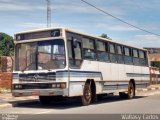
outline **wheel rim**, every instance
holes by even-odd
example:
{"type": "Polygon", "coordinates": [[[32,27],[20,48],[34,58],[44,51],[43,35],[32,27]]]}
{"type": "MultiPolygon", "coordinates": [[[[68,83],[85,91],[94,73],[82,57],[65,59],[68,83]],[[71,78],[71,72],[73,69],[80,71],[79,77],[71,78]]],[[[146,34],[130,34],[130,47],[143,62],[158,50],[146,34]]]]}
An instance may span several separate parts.
{"type": "Polygon", "coordinates": [[[132,98],[134,97],[134,89],[132,83],[129,88],[129,97],[132,98]]]}
{"type": "Polygon", "coordinates": [[[88,104],[91,100],[91,96],[92,96],[90,87],[89,86],[89,85],[85,88],[84,93],[84,97],[87,103],[88,101],[88,104]]]}
{"type": "Polygon", "coordinates": [[[130,90],[130,97],[133,98],[134,94],[133,89],[132,87],[130,90]]]}

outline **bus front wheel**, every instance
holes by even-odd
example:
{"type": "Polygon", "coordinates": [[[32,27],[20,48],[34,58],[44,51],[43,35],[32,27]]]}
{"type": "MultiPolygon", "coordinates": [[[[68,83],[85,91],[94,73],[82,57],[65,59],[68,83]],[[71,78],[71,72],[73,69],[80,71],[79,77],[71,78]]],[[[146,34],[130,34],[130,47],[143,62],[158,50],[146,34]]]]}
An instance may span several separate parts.
{"type": "Polygon", "coordinates": [[[128,98],[131,99],[135,97],[135,88],[133,82],[129,82],[128,89],[128,98]]]}
{"type": "Polygon", "coordinates": [[[92,82],[86,82],[84,86],[82,100],[82,104],[85,106],[90,104],[92,100],[93,92],[92,94],[91,84],[90,83],[92,82]]]}

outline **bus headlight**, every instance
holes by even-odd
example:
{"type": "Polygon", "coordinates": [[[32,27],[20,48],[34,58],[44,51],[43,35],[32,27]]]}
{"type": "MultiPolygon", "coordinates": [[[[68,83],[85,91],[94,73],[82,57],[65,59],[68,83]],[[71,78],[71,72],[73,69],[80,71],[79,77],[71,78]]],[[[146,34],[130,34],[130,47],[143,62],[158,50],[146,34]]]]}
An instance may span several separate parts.
{"type": "Polygon", "coordinates": [[[61,87],[62,89],[66,88],[66,84],[65,83],[61,83],[60,85],[60,89],[61,87]]]}
{"type": "Polygon", "coordinates": [[[52,88],[62,88],[62,89],[66,88],[66,83],[55,83],[57,84],[52,84],[52,88]]]}
{"type": "Polygon", "coordinates": [[[17,89],[22,89],[22,85],[14,85],[14,88],[17,89]]]}
{"type": "Polygon", "coordinates": [[[60,84],[57,84],[56,87],[59,88],[60,88],[60,84]]]}
{"type": "Polygon", "coordinates": [[[52,84],[52,88],[56,88],[56,84],[52,84]]]}
{"type": "Polygon", "coordinates": [[[15,83],[19,83],[19,74],[17,73],[13,73],[12,76],[12,82],[15,83]]]}

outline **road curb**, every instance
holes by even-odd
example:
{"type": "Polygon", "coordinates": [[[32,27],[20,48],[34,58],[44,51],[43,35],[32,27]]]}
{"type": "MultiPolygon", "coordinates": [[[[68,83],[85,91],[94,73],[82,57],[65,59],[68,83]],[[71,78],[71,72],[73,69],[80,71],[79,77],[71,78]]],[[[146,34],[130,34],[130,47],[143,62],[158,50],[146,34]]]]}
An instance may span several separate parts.
{"type": "Polygon", "coordinates": [[[15,101],[11,102],[12,106],[12,107],[16,107],[20,105],[30,105],[38,102],[40,102],[36,99],[32,100],[27,100],[19,101],[15,101]]]}
{"type": "Polygon", "coordinates": [[[149,87],[151,88],[138,89],[137,88],[136,92],[145,92],[149,91],[160,90],[160,87],[149,87]]]}
{"type": "Polygon", "coordinates": [[[8,103],[3,103],[5,104],[0,104],[0,107],[1,109],[6,108],[12,108],[14,106],[12,104],[8,103]]]}
{"type": "Polygon", "coordinates": [[[6,103],[4,103],[0,104],[0,107],[1,109],[5,108],[9,108],[16,107],[22,105],[29,105],[39,102],[38,100],[26,100],[22,101],[13,101],[6,103]]]}

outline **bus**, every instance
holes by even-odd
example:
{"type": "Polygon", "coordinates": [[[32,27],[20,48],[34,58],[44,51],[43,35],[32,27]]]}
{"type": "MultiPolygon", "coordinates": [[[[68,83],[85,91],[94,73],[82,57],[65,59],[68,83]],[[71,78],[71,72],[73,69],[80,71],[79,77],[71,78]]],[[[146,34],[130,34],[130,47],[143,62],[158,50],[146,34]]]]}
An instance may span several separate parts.
{"type": "Polygon", "coordinates": [[[147,87],[150,83],[150,72],[149,68],[147,50],[121,43],[108,39],[74,31],[66,28],[45,28],[43,29],[39,29],[20,32],[15,34],[15,70],[13,71],[12,88],[12,95],[16,97],[25,96],[39,96],[39,101],[43,104],[48,104],[54,100],[58,98],[69,97],[82,97],[82,105],[88,105],[97,100],[97,96],[102,94],[119,93],[119,96],[122,97],[126,96],[130,99],[135,97],[136,89],[139,88],[143,88],[147,87]]]}

